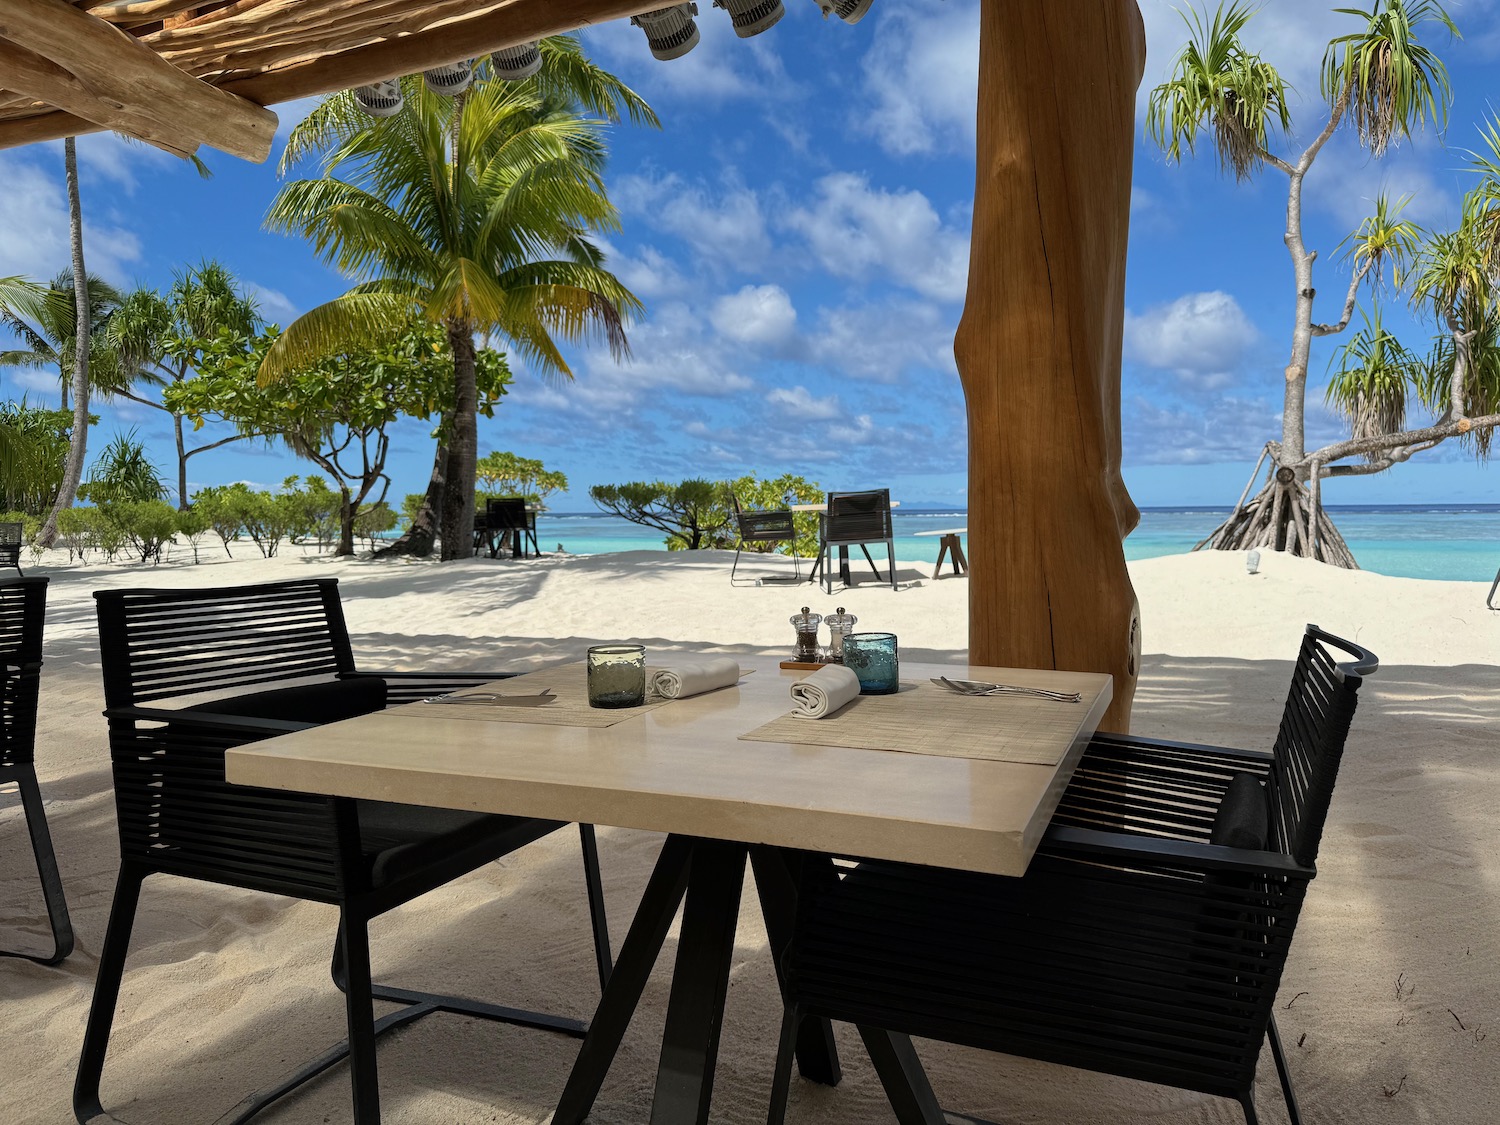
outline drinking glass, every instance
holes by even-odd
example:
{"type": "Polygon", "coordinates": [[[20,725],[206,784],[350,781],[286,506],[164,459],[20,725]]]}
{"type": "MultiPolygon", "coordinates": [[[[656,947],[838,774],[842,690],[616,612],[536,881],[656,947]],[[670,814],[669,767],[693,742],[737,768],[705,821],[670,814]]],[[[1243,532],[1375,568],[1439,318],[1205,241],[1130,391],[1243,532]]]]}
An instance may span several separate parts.
{"type": "Polygon", "coordinates": [[[589,706],[597,708],[622,708],[638,706],[644,703],[646,682],[644,646],[637,644],[613,644],[590,647],[587,652],[587,690],[589,706]]]}
{"type": "Polygon", "coordinates": [[[896,635],[891,633],[867,632],[847,634],[843,640],[843,662],[859,679],[862,695],[879,695],[896,693],[899,689],[899,661],[896,635]]]}

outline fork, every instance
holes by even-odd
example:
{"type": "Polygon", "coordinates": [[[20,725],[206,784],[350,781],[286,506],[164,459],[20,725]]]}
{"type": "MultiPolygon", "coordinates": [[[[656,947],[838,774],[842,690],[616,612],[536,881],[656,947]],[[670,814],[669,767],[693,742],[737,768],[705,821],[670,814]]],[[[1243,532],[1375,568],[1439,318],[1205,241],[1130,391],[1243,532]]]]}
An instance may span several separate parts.
{"type": "Polygon", "coordinates": [[[1059,702],[1077,703],[1081,701],[1081,694],[1074,692],[1063,692],[1040,688],[995,684],[980,681],[952,680],[946,677],[932,678],[933,684],[940,684],[964,695],[979,696],[1020,695],[1031,696],[1059,702]]]}
{"type": "Polygon", "coordinates": [[[453,705],[480,705],[501,702],[514,701],[514,705],[521,706],[538,705],[552,699],[552,693],[550,687],[535,695],[520,695],[490,692],[464,695],[445,695],[423,699],[422,703],[453,705]]]}

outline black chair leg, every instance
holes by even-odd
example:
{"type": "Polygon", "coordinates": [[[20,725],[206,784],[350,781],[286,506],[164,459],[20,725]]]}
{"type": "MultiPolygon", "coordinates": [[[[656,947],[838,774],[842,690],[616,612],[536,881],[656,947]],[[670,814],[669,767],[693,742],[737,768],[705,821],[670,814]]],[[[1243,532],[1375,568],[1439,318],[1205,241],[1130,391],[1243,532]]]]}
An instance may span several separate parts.
{"type": "Polygon", "coordinates": [[[607,987],[613,966],[605,902],[594,826],[590,824],[579,824],[588,899],[596,961],[601,988],[607,987]]]}
{"type": "Polygon", "coordinates": [[[1497,588],[1500,588],[1500,569],[1497,573],[1487,596],[1486,603],[1487,607],[1493,610],[1497,608],[1494,604],[1494,599],[1497,588]]]}
{"type": "Polygon", "coordinates": [[[1253,1094],[1247,1093],[1239,1099],[1245,1117],[1246,1125],[1258,1125],[1258,1118],[1253,1101],[1253,1094]]]}
{"type": "Polygon", "coordinates": [[[341,909],[339,943],[344,956],[348,987],[344,990],[355,1125],[379,1125],[380,1113],[371,976],[368,936],[368,919],[346,906],[341,909]]]}
{"type": "Polygon", "coordinates": [[[894,549],[893,540],[887,539],[886,543],[888,555],[888,561],[890,576],[890,581],[893,591],[898,589],[896,572],[894,561],[894,549]]]}
{"type": "Polygon", "coordinates": [[[801,1018],[800,1012],[793,1005],[786,1005],[784,1009],[767,1118],[767,1125],[782,1125],[788,1101],[792,1069],[801,1018]]]}
{"type": "Polygon", "coordinates": [[[1301,1125],[1301,1119],[1282,1043],[1273,1015],[1268,1025],[1268,1035],[1274,1061],[1288,1112],[1290,1125],[1301,1125]]]}
{"type": "MultiPolygon", "coordinates": [[[[878,568],[874,562],[866,544],[861,543],[860,548],[870,565],[877,580],[881,579],[878,568]]],[[[891,574],[894,576],[894,569],[891,574]]]]}
{"type": "Polygon", "coordinates": [[[48,914],[53,943],[53,950],[49,955],[31,954],[18,951],[0,950],[0,955],[25,959],[45,965],[57,964],[69,955],[74,947],[74,936],[34,768],[28,765],[15,767],[18,772],[14,779],[18,785],[33,853],[48,914]]]}
{"type": "Polygon", "coordinates": [[[101,955],[73,1093],[73,1107],[76,1120],[83,1125],[90,1122],[110,1119],[103,1109],[99,1097],[99,1086],[120,990],[125,962],[145,871],[123,862],[119,874],[101,955]]]}
{"type": "Polygon", "coordinates": [[[740,585],[736,580],[737,565],[740,557],[742,546],[742,542],[737,545],[731,571],[731,586],[740,585]]]}

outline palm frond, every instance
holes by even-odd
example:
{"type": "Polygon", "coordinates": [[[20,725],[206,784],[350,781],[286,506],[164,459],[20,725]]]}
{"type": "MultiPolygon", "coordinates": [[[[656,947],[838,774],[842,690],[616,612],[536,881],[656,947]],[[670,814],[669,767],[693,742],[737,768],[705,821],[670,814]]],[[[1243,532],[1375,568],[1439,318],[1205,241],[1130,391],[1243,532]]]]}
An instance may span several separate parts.
{"type": "MultiPolygon", "coordinates": [[[[1378,306],[1372,314],[1366,314],[1364,326],[1341,346],[1331,362],[1338,364],[1325,392],[1325,400],[1344,415],[1349,424],[1351,438],[1357,439],[1398,433],[1405,429],[1408,392],[1416,382],[1423,363],[1384,327],[1378,306]]],[[[1379,451],[1365,454],[1371,463],[1380,460],[1382,455],[1379,451]]]]}
{"type": "Polygon", "coordinates": [[[311,309],[289,325],[268,351],[260,366],[258,380],[261,385],[277,381],[285,374],[330,355],[372,346],[388,338],[409,320],[413,312],[412,302],[399,296],[381,293],[349,293],[311,309]]]}

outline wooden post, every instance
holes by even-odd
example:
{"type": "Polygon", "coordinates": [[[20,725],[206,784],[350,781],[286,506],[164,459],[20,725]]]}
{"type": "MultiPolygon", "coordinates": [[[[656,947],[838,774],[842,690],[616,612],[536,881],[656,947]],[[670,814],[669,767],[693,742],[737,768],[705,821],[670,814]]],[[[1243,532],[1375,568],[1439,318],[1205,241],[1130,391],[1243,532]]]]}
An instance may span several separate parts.
{"type": "Polygon", "coordinates": [[[1138,609],[1125,564],[1122,540],[1140,518],[1121,480],[1120,375],[1136,91],[1144,69],[1145,33],[1135,0],[982,0],[975,203],[967,300],[954,347],[966,397],[969,429],[970,655],[976,664],[1100,671],[1114,676],[1114,699],[1102,727],[1127,731],[1140,645],[1138,609]]]}

